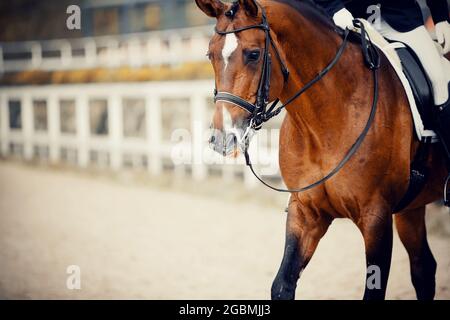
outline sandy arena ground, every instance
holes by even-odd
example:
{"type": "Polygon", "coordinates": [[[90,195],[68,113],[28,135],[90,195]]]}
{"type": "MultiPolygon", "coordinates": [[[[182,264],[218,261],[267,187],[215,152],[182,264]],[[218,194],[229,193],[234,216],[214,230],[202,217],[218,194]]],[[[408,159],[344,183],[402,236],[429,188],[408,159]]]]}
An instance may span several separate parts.
{"type": "MultiPolygon", "coordinates": [[[[285,215],[274,207],[258,205],[250,202],[238,203],[133,184],[129,185],[106,179],[97,179],[85,174],[39,168],[0,161],[0,298],[39,299],[106,298],[143,299],[267,299],[270,295],[270,286],[281,260],[284,237],[285,215]],[[66,288],[66,267],[77,264],[81,269],[81,290],[72,291],[66,288]]],[[[320,245],[310,264],[303,274],[297,292],[297,299],[360,299],[363,292],[365,268],[363,243],[359,231],[349,221],[339,220],[334,223],[320,245]]],[[[405,251],[396,236],[394,247],[393,260],[387,298],[392,299],[415,299],[415,294],[410,282],[408,259],[405,251]]],[[[429,238],[432,249],[438,262],[436,299],[450,299],[450,237],[440,232],[434,232],[429,238]]],[[[448,212],[440,212],[441,219],[450,219],[448,212]]]]}

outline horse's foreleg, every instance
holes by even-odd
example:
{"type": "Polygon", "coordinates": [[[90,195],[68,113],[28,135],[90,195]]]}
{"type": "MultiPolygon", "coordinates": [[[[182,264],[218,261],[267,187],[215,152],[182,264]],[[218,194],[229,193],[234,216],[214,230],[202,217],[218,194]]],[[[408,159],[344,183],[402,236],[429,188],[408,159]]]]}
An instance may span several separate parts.
{"type": "Polygon", "coordinates": [[[404,212],[395,216],[395,220],[399,236],[408,253],[410,261],[411,279],[416,291],[418,300],[433,300],[435,293],[435,283],[436,263],[428,244],[425,223],[425,207],[404,212]]]}
{"type": "Polygon", "coordinates": [[[295,298],[295,292],[298,280],[302,271],[307,265],[311,258],[320,240],[325,233],[331,223],[331,219],[317,214],[310,214],[308,210],[302,208],[294,201],[289,204],[286,231],[286,239],[283,259],[276,277],[272,285],[271,294],[272,299],[277,300],[291,300],[295,298]]]}
{"type": "Polygon", "coordinates": [[[363,214],[363,218],[359,226],[364,238],[365,243],[367,272],[366,277],[366,283],[364,296],[364,300],[382,300],[385,298],[386,290],[390,269],[392,250],[392,239],[393,235],[392,226],[392,214],[385,210],[383,211],[369,211],[363,214]]]}

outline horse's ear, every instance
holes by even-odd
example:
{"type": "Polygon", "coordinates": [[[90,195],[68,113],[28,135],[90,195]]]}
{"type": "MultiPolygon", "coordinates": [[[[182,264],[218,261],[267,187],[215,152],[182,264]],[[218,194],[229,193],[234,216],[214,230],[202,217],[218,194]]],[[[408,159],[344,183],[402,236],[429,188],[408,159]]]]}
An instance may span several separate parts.
{"type": "Polygon", "coordinates": [[[219,0],[195,0],[195,1],[197,5],[204,13],[210,17],[216,18],[221,14],[223,13],[224,9],[224,4],[219,0]]]}
{"type": "Polygon", "coordinates": [[[251,16],[256,17],[258,13],[258,6],[255,1],[256,0],[239,0],[240,6],[245,9],[246,12],[251,16]]]}

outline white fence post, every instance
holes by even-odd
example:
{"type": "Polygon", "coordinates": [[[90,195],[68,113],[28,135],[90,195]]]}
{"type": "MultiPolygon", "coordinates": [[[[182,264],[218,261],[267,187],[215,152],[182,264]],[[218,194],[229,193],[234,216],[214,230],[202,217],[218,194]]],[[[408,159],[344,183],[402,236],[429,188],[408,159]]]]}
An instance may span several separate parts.
{"type": "Polygon", "coordinates": [[[127,62],[131,67],[136,68],[142,66],[142,61],[141,46],[140,42],[138,38],[133,38],[128,41],[128,54],[127,52],[128,57],[127,62]]]}
{"type": "Polygon", "coordinates": [[[91,67],[95,65],[96,61],[97,53],[97,47],[95,41],[92,39],[87,40],[84,47],[85,53],[85,60],[87,65],[91,67]]]}
{"type": "Polygon", "coordinates": [[[206,128],[205,124],[206,110],[206,97],[200,94],[196,94],[190,99],[191,105],[191,122],[192,144],[192,175],[195,180],[202,180],[206,178],[207,174],[207,168],[203,160],[203,151],[204,143],[203,139],[205,130],[206,128]]]}
{"type": "Polygon", "coordinates": [[[120,59],[121,58],[119,50],[119,43],[116,39],[112,39],[108,41],[107,46],[107,65],[110,67],[114,67],[119,66],[121,62],[120,59]]]}
{"type": "Polygon", "coordinates": [[[0,145],[2,155],[5,156],[8,154],[9,146],[8,136],[9,132],[9,119],[8,104],[7,97],[4,95],[0,95],[0,135],[1,147],[0,145]]]}
{"type": "Polygon", "coordinates": [[[66,68],[70,66],[72,62],[72,48],[70,42],[66,41],[61,47],[61,63],[64,68],[66,68]]]}
{"type": "Polygon", "coordinates": [[[187,50],[188,58],[193,61],[207,61],[207,59],[205,53],[205,48],[208,48],[209,38],[210,37],[206,37],[200,32],[198,31],[193,34],[189,40],[189,50],[187,50]]]}
{"type": "Polygon", "coordinates": [[[76,125],[78,148],[77,147],[78,155],[78,163],[80,167],[85,167],[88,165],[89,159],[88,141],[89,137],[89,104],[88,99],[85,95],[77,96],[76,103],[76,125]]]}
{"type": "Polygon", "coordinates": [[[57,96],[55,94],[51,94],[48,98],[47,102],[48,104],[48,124],[49,146],[49,157],[51,163],[57,163],[59,160],[59,148],[60,150],[59,142],[60,120],[60,116],[57,96]]]}
{"type": "Polygon", "coordinates": [[[109,135],[111,167],[115,170],[120,169],[122,164],[122,158],[120,148],[122,144],[123,134],[123,113],[121,109],[121,103],[120,101],[121,97],[116,94],[112,94],[108,99],[108,107],[109,135]]]}
{"type": "Polygon", "coordinates": [[[160,38],[153,36],[154,37],[150,37],[147,41],[146,50],[147,48],[146,57],[147,57],[146,64],[149,65],[154,65],[159,64],[164,62],[164,60],[160,58],[165,55],[164,54],[160,38]]]}
{"type": "Polygon", "coordinates": [[[178,34],[172,34],[169,38],[169,52],[170,62],[173,64],[178,64],[184,62],[184,51],[182,39],[178,34]]]}
{"type": "Polygon", "coordinates": [[[32,67],[37,69],[38,68],[39,68],[42,62],[42,48],[40,44],[41,43],[33,43],[31,47],[32,61],[32,67]]]}
{"type": "Polygon", "coordinates": [[[34,120],[33,122],[32,97],[28,94],[24,94],[22,97],[22,127],[24,147],[24,159],[28,160],[32,159],[33,155],[33,126],[34,120]]]}
{"type": "Polygon", "coordinates": [[[158,175],[162,173],[162,161],[161,157],[162,151],[162,127],[161,104],[161,98],[155,94],[151,94],[146,97],[146,118],[147,138],[149,142],[149,147],[148,160],[149,164],[148,169],[153,175],[158,175]]]}

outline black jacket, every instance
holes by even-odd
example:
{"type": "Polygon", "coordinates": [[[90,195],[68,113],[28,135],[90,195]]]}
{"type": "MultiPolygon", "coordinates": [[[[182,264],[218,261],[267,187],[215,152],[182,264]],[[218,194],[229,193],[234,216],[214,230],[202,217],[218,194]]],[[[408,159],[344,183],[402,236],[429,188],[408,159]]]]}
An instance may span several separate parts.
{"type": "MultiPolygon", "coordinates": [[[[371,5],[381,4],[381,16],[395,29],[400,32],[408,32],[424,24],[421,8],[415,0],[313,0],[318,4],[332,17],[336,12],[345,7],[357,18],[367,18],[371,15],[367,13],[367,8],[371,5]]],[[[447,0],[427,0],[427,4],[431,11],[434,22],[436,23],[444,21],[449,21],[449,9],[447,0]]]]}

